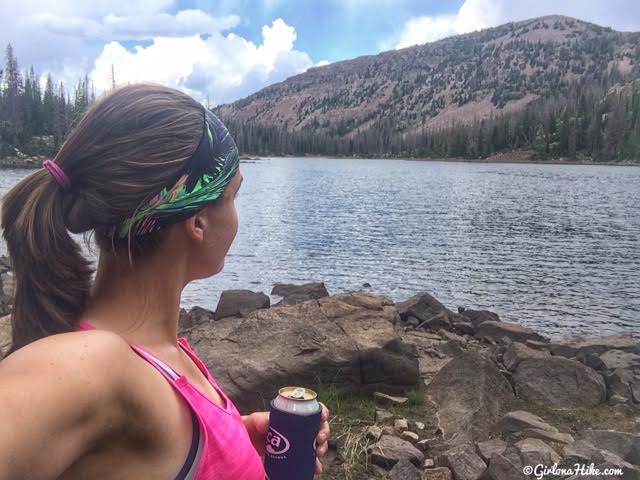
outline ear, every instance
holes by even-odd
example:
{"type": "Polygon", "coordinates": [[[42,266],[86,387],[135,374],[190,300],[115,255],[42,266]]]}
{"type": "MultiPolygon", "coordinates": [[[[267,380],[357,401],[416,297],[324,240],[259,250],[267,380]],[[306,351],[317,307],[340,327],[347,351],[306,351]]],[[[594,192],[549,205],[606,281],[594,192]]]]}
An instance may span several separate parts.
{"type": "Polygon", "coordinates": [[[185,227],[186,232],[188,237],[198,242],[202,242],[204,239],[206,229],[208,225],[206,216],[205,216],[200,212],[184,221],[185,227]]]}

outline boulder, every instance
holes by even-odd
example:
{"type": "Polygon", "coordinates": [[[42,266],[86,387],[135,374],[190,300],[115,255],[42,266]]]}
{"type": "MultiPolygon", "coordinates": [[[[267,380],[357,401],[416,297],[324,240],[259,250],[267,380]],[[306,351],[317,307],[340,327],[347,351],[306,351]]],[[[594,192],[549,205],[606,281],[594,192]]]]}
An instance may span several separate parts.
{"type": "Polygon", "coordinates": [[[592,407],[606,400],[606,387],[602,375],[579,362],[565,358],[552,356],[548,358],[536,358],[524,360],[520,362],[513,377],[517,396],[527,400],[559,407],[573,408],[580,407],[592,407]]]}
{"type": "Polygon", "coordinates": [[[610,350],[619,350],[636,354],[640,354],[640,341],[633,336],[631,332],[622,332],[606,336],[583,338],[585,337],[569,338],[562,342],[558,342],[551,351],[552,355],[561,355],[567,357],[571,357],[575,356],[579,353],[585,354],[590,353],[600,355],[610,350]]]}
{"type": "Polygon", "coordinates": [[[245,318],[224,318],[213,323],[197,325],[187,331],[185,336],[226,392],[241,410],[265,409],[280,387],[287,385],[304,385],[312,388],[319,384],[335,383],[354,386],[361,390],[380,391],[392,393],[414,388],[420,379],[414,348],[403,344],[396,335],[393,328],[399,314],[393,305],[383,297],[360,293],[337,295],[299,304],[255,310],[245,318]],[[361,307],[366,303],[373,308],[361,307]]]}
{"type": "Polygon", "coordinates": [[[477,451],[480,456],[485,462],[489,462],[490,459],[493,454],[496,453],[500,454],[504,452],[507,447],[507,443],[503,440],[498,438],[476,443],[476,447],[477,451]]]}
{"type": "Polygon", "coordinates": [[[499,431],[503,433],[505,436],[517,439],[528,437],[538,438],[542,440],[552,441],[560,443],[568,444],[574,441],[571,435],[559,432],[557,428],[547,423],[540,417],[525,411],[513,411],[506,414],[500,421],[497,426],[499,431]]]}
{"type": "Polygon", "coordinates": [[[613,453],[629,463],[640,465],[640,435],[612,430],[604,430],[590,429],[583,432],[581,438],[595,446],[613,453]]]}
{"type": "Polygon", "coordinates": [[[427,293],[419,293],[404,301],[396,304],[401,320],[406,321],[410,315],[416,318],[420,321],[420,325],[433,329],[442,328],[450,328],[451,324],[450,317],[455,315],[431,295],[427,293]]]}
{"type": "Polygon", "coordinates": [[[511,340],[523,343],[529,340],[543,341],[545,337],[542,336],[530,329],[519,324],[496,321],[485,321],[479,324],[475,336],[478,338],[488,340],[494,343],[500,343],[504,336],[511,340]]]}
{"type": "Polygon", "coordinates": [[[478,310],[464,309],[460,314],[468,319],[476,329],[482,322],[489,321],[500,322],[499,316],[495,313],[490,311],[484,310],[478,310]]]}
{"type": "Polygon", "coordinates": [[[368,452],[372,463],[388,469],[392,467],[401,460],[407,460],[419,467],[424,459],[424,454],[409,442],[394,436],[387,435],[383,435],[378,442],[368,447],[368,452]]]}
{"type": "Polygon", "coordinates": [[[423,471],[423,480],[453,480],[452,471],[447,467],[437,467],[435,468],[428,468],[423,471]]]}
{"type": "Polygon", "coordinates": [[[491,426],[503,416],[505,406],[515,398],[508,380],[502,375],[493,360],[472,351],[462,353],[444,366],[431,381],[425,393],[438,407],[437,419],[439,427],[443,433],[443,440],[451,445],[466,441],[471,442],[486,440],[491,426]]]}
{"type": "Polygon", "coordinates": [[[560,456],[548,445],[542,440],[535,438],[526,438],[519,441],[514,445],[518,450],[524,465],[534,466],[539,464],[546,465],[552,465],[560,462],[560,456]]]}
{"type": "Polygon", "coordinates": [[[275,283],[270,295],[276,295],[281,296],[284,298],[274,306],[285,305],[291,305],[314,299],[318,299],[328,297],[329,294],[325,286],[324,282],[319,282],[315,283],[309,283],[300,285],[275,283]]]}
{"type": "Polygon", "coordinates": [[[577,463],[584,464],[588,464],[592,462],[596,463],[600,463],[605,460],[599,449],[587,441],[582,439],[580,439],[571,444],[565,445],[562,452],[562,460],[560,464],[562,466],[572,466],[577,463]]]}
{"type": "Polygon", "coordinates": [[[526,359],[550,357],[550,353],[546,351],[536,350],[526,346],[525,344],[518,342],[512,342],[507,348],[503,355],[503,363],[508,370],[514,371],[520,362],[526,359]]]}
{"type": "Polygon", "coordinates": [[[223,291],[216,309],[214,316],[216,320],[227,317],[244,317],[255,310],[269,308],[270,304],[270,297],[261,292],[254,292],[250,290],[239,289],[241,290],[227,290],[223,291]]]}
{"type": "Polygon", "coordinates": [[[206,324],[214,321],[214,312],[197,306],[194,306],[188,311],[182,308],[180,309],[179,324],[179,329],[182,331],[186,330],[200,324],[206,324]]]}
{"type": "Polygon", "coordinates": [[[486,473],[487,477],[492,480],[526,480],[527,478],[519,467],[508,458],[499,453],[493,453],[488,462],[488,467],[486,473]]]}
{"type": "Polygon", "coordinates": [[[388,476],[389,480],[422,480],[422,476],[421,472],[412,462],[405,458],[402,458],[397,462],[389,472],[388,476]]]}
{"type": "Polygon", "coordinates": [[[612,371],[618,369],[629,370],[640,373],[640,355],[633,353],[620,350],[609,350],[599,355],[601,362],[601,368],[612,371]]]}
{"type": "Polygon", "coordinates": [[[456,480],[479,480],[485,472],[486,468],[486,464],[476,453],[472,445],[468,444],[462,444],[445,451],[438,460],[439,464],[450,468],[456,480]]]}

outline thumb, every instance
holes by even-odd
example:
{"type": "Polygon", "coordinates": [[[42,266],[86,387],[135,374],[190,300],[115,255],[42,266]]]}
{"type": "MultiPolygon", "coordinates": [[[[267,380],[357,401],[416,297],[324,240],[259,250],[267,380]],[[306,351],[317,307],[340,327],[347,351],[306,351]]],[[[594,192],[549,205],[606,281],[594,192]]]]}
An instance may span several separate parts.
{"type": "Polygon", "coordinates": [[[261,434],[266,434],[269,429],[270,421],[269,416],[269,412],[255,412],[253,420],[254,426],[257,432],[261,434]]]}

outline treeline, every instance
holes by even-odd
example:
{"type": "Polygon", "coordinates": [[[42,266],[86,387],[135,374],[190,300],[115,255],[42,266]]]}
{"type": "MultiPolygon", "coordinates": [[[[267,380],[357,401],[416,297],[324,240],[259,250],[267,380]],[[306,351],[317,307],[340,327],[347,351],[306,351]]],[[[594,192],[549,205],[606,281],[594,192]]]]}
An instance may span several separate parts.
{"type": "Polygon", "coordinates": [[[78,82],[72,94],[67,90],[62,82],[55,82],[51,75],[47,75],[43,88],[36,72],[32,66],[27,70],[21,71],[11,43],[5,49],[5,66],[0,72],[0,157],[13,157],[23,154],[28,156],[43,155],[50,156],[55,153],[77,119],[81,117],[89,104],[95,100],[95,91],[86,76],[78,82]]]}
{"type": "MultiPolygon", "coordinates": [[[[535,158],[590,158],[596,161],[640,160],[640,79],[619,87],[618,79],[613,77],[599,85],[588,88],[576,85],[560,96],[537,100],[518,113],[479,120],[470,125],[450,125],[445,128],[402,131],[392,117],[378,120],[367,130],[354,132],[340,122],[323,129],[314,128],[315,123],[303,130],[291,131],[275,126],[265,126],[223,118],[242,152],[257,155],[310,155],[375,157],[384,156],[446,158],[485,158],[497,153],[518,150],[532,151],[535,158]]],[[[18,156],[54,155],[67,134],[96,96],[95,90],[86,76],[79,80],[72,92],[67,91],[62,81],[57,83],[48,74],[43,87],[33,67],[22,72],[10,43],[5,51],[5,68],[0,71],[0,158],[18,156]]]]}
{"type": "Polygon", "coordinates": [[[291,132],[278,127],[239,122],[223,118],[241,151],[258,155],[303,155],[307,154],[368,157],[387,156],[435,158],[485,158],[497,153],[518,150],[530,151],[536,159],[565,158],[587,158],[598,161],[640,160],[640,81],[636,81],[607,93],[608,88],[598,87],[588,88],[575,86],[566,94],[533,102],[517,113],[486,118],[467,125],[450,125],[445,128],[427,129],[407,133],[398,130],[393,118],[378,121],[365,131],[340,136],[340,126],[319,133],[312,128],[291,132]]]}

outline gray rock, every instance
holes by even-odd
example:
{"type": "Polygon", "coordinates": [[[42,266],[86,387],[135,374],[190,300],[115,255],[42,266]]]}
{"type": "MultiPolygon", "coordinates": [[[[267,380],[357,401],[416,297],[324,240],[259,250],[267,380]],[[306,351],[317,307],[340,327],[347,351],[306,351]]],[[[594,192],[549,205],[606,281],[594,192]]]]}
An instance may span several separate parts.
{"type": "Polygon", "coordinates": [[[395,416],[392,413],[386,410],[382,409],[379,409],[375,411],[375,421],[378,422],[383,422],[387,420],[391,419],[395,416]]]}
{"type": "Polygon", "coordinates": [[[389,395],[379,392],[374,392],[374,399],[378,404],[387,405],[401,405],[407,402],[409,398],[405,397],[393,396],[389,395]]]}
{"type": "Polygon", "coordinates": [[[213,325],[197,325],[190,329],[185,336],[225,391],[234,401],[242,412],[265,408],[265,400],[274,397],[278,385],[310,385],[335,383],[372,391],[379,390],[390,392],[414,387],[420,380],[416,358],[405,350],[393,329],[398,313],[390,300],[375,295],[358,293],[337,295],[295,305],[256,310],[247,317],[217,320],[213,325]],[[374,308],[364,308],[362,304],[371,304],[374,308]]]}
{"type": "Polygon", "coordinates": [[[528,437],[542,439],[540,440],[554,442],[562,444],[570,444],[574,442],[574,438],[570,434],[537,429],[525,429],[520,432],[520,436],[524,438],[528,437]]]}
{"type": "Polygon", "coordinates": [[[237,317],[244,317],[255,310],[269,308],[270,304],[270,297],[261,292],[254,292],[250,290],[238,289],[240,290],[227,290],[223,291],[216,309],[214,316],[216,320],[223,318],[236,316],[237,317]]]}
{"type": "Polygon", "coordinates": [[[461,444],[444,452],[440,458],[439,463],[449,467],[453,473],[455,480],[479,480],[483,475],[486,469],[486,463],[476,454],[472,445],[466,444],[461,444]]]}
{"type": "Polygon", "coordinates": [[[507,443],[503,440],[498,438],[476,443],[476,447],[477,451],[480,456],[485,462],[489,462],[491,456],[495,453],[502,454],[507,447],[507,443]]]}
{"type": "Polygon", "coordinates": [[[365,437],[375,441],[378,441],[382,435],[382,430],[379,426],[375,425],[370,425],[365,431],[365,437]]]}
{"type": "Polygon", "coordinates": [[[523,343],[527,340],[532,340],[543,341],[544,337],[530,329],[521,325],[513,323],[494,321],[484,321],[479,325],[475,336],[481,339],[490,340],[496,343],[502,340],[503,337],[507,337],[513,341],[517,341],[523,343]]]}
{"type": "Polygon", "coordinates": [[[526,346],[525,344],[518,342],[512,342],[507,348],[503,356],[503,363],[508,370],[513,371],[517,368],[518,364],[523,360],[535,358],[541,358],[550,357],[550,353],[547,351],[536,350],[526,346]]]}
{"type": "Polygon", "coordinates": [[[394,423],[394,427],[397,431],[402,432],[408,429],[408,421],[404,418],[400,418],[402,419],[396,419],[394,423]]]}
{"type": "Polygon", "coordinates": [[[634,353],[617,350],[609,350],[600,355],[599,357],[602,363],[602,366],[608,370],[614,370],[619,369],[635,371],[640,371],[640,355],[634,353]]]}
{"type": "Polygon", "coordinates": [[[561,357],[550,357],[524,360],[520,362],[513,377],[517,396],[527,400],[559,407],[591,407],[597,405],[606,399],[606,386],[602,375],[579,362],[561,357]]]}
{"type": "Polygon", "coordinates": [[[524,465],[528,465],[534,467],[539,464],[550,465],[560,462],[560,456],[548,445],[540,439],[532,438],[526,438],[519,441],[513,445],[518,449],[521,458],[524,465]]]}
{"type": "Polygon", "coordinates": [[[434,468],[429,468],[424,470],[422,480],[453,480],[452,471],[447,467],[438,467],[434,468]]]}
{"type": "Polygon", "coordinates": [[[270,295],[276,295],[281,296],[284,298],[274,306],[285,305],[290,305],[299,303],[314,299],[318,299],[330,296],[323,282],[319,282],[317,283],[309,283],[300,285],[275,283],[270,295]]]}
{"type": "Polygon", "coordinates": [[[523,473],[521,468],[514,464],[511,460],[497,452],[494,452],[489,460],[487,471],[486,473],[489,479],[494,480],[526,480],[527,478],[523,473]]]}
{"type": "Polygon", "coordinates": [[[424,460],[423,467],[426,468],[431,468],[435,466],[434,460],[429,458],[424,460]]]}
{"type": "Polygon", "coordinates": [[[610,350],[619,350],[636,354],[640,354],[640,341],[633,336],[631,332],[622,332],[615,334],[606,336],[583,338],[581,337],[568,339],[562,342],[558,342],[555,347],[555,352],[553,349],[551,354],[569,357],[575,356],[579,353],[585,354],[590,353],[600,355],[610,350]]]}
{"type": "Polygon", "coordinates": [[[368,447],[368,451],[371,462],[384,468],[390,468],[403,459],[407,460],[417,466],[421,465],[424,458],[424,454],[409,442],[394,436],[387,435],[383,435],[378,442],[368,447]]]}
{"type": "Polygon", "coordinates": [[[582,439],[580,439],[571,444],[565,445],[562,452],[562,460],[560,464],[562,466],[572,466],[577,463],[584,464],[588,464],[592,462],[596,463],[601,463],[604,459],[599,449],[587,441],[582,439]]]}
{"type": "Polygon", "coordinates": [[[389,472],[389,480],[421,480],[422,476],[420,470],[415,466],[408,460],[403,458],[398,461],[389,472]]]}
{"type": "Polygon", "coordinates": [[[464,334],[470,335],[474,335],[476,332],[476,327],[469,321],[464,317],[460,315],[455,315],[451,320],[451,324],[454,330],[456,330],[464,334]]]}
{"type": "Polygon", "coordinates": [[[419,436],[415,433],[408,430],[406,430],[402,432],[401,438],[405,439],[413,444],[417,443],[419,439],[419,436]]]}
{"type": "Polygon", "coordinates": [[[444,366],[432,380],[426,389],[426,394],[438,407],[437,422],[443,433],[443,440],[450,444],[488,440],[488,433],[491,426],[503,416],[505,405],[514,400],[513,391],[507,379],[501,374],[493,361],[475,352],[470,351],[462,353],[444,366]]]}
{"type": "Polygon", "coordinates": [[[433,329],[443,327],[448,328],[451,326],[450,317],[454,314],[432,296],[427,293],[419,293],[405,301],[397,303],[396,306],[403,321],[406,321],[409,316],[417,318],[423,326],[428,326],[433,329]]]}
{"type": "Polygon", "coordinates": [[[180,309],[179,322],[179,328],[181,332],[197,325],[206,324],[214,321],[214,312],[197,306],[195,306],[188,311],[182,308],[180,309]]]}
{"type": "Polygon", "coordinates": [[[636,465],[640,464],[640,435],[612,430],[592,430],[590,429],[583,432],[581,438],[596,446],[600,449],[607,450],[617,455],[624,460],[636,465]]]}
{"type": "Polygon", "coordinates": [[[358,372],[361,388],[369,392],[373,392],[377,390],[383,390],[392,393],[401,393],[417,384],[420,380],[420,375],[417,352],[415,346],[403,343],[399,338],[394,338],[385,343],[381,348],[372,348],[364,350],[352,361],[352,369],[358,372]]]}
{"type": "Polygon", "coordinates": [[[502,418],[497,426],[500,432],[511,438],[517,439],[527,437],[538,438],[542,440],[548,440],[566,444],[571,443],[574,441],[571,435],[559,432],[557,428],[549,424],[540,417],[529,412],[521,411],[513,411],[508,413],[502,418]]]}
{"type": "Polygon", "coordinates": [[[464,309],[460,314],[468,319],[476,329],[482,322],[489,321],[500,322],[500,318],[496,313],[485,310],[478,310],[464,309]]]}

